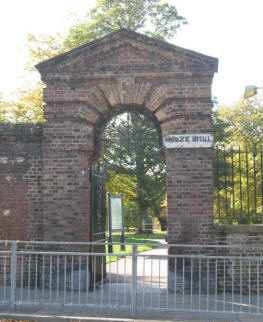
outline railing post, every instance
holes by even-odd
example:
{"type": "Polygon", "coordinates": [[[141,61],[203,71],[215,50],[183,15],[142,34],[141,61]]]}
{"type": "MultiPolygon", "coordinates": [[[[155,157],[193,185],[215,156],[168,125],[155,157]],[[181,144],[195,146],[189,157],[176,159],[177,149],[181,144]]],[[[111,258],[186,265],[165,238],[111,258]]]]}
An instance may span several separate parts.
{"type": "Polygon", "coordinates": [[[15,303],[16,284],[16,275],[17,257],[16,259],[17,243],[14,241],[12,241],[11,244],[11,286],[10,299],[10,303],[11,309],[14,309],[15,303]]]}
{"type": "Polygon", "coordinates": [[[132,245],[132,300],[131,298],[132,304],[132,310],[131,314],[132,318],[136,318],[137,308],[137,245],[132,245]]]}

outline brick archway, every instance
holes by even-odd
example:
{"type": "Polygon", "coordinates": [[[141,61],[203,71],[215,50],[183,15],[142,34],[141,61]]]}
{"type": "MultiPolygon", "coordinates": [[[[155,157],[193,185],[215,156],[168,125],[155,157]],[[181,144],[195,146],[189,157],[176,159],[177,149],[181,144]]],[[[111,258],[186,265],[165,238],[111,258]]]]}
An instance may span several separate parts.
{"type": "Polygon", "coordinates": [[[96,161],[100,158],[102,150],[101,141],[102,136],[105,128],[109,122],[110,122],[113,117],[126,112],[136,112],[140,114],[144,114],[154,125],[158,135],[158,142],[160,153],[164,156],[163,146],[162,141],[162,132],[161,125],[159,121],[153,113],[142,105],[131,104],[127,104],[123,105],[121,104],[117,106],[113,106],[113,111],[109,114],[107,119],[104,118],[102,122],[94,129],[94,155],[93,159],[96,161]]]}
{"type": "MultiPolygon", "coordinates": [[[[217,69],[217,59],[188,50],[127,30],[120,30],[103,38],[51,59],[37,66],[46,85],[44,92],[44,100],[46,104],[44,115],[47,121],[44,126],[42,147],[43,159],[43,206],[44,240],[88,240],[89,204],[90,187],[89,182],[89,166],[98,153],[97,139],[98,134],[105,123],[111,116],[130,107],[147,111],[158,123],[162,136],[182,134],[197,134],[201,133],[212,134],[211,107],[211,85],[214,73],[217,69]]],[[[183,148],[165,148],[165,155],[167,163],[167,197],[168,239],[169,243],[196,242],[211,242],[213,238],[213,196],[212,173],[212,148],[183,148]]]]}

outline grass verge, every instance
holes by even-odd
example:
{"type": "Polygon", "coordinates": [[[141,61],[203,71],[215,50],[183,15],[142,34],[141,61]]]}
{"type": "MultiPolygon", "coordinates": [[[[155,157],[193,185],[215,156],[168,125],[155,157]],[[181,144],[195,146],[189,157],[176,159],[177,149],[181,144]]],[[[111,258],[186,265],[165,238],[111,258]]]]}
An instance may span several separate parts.
{"type": "MultiPolygon", "coordinates": [[[[126,243],[136,243],[141,244],[139,243],[148,244],[146,243],[152,244],[156,244],[156,246],[149,245],[138,245],[137,249],[138,253],[145,251],[150,250],[156,247],[161,244],[161,243],[153,239],[165,239],[165,237],[166,233],[157,233],[149,234],[149,236],[146,235],[148,234],[139,234],[132,232],[126,232],[125,235],[126,243]]],[[[132,252],[132,245],[126,245],[126,250],[122,251],[120,245],[113,245],[113,255],[114,253],[121,254],[131,254],[132,252]]],[[[106,261],[106,263],[116,261],[122,256],[107,256],[106,261]]],[[[112,238],[113,238],[113,242],[119,243],[120,241],[120,233],[113,233],[112,238]]],[[[108,249],[105,250],[108,251],[108,249]]]]}

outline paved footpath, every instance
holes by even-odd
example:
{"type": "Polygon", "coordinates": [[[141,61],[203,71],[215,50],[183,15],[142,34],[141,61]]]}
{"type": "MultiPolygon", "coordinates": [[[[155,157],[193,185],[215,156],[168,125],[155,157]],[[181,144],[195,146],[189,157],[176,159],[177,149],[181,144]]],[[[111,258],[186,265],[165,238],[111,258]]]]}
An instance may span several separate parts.
{"type": "Polygon", "coordinates": [[[72,321],[107,322],[145,322],[164,321],[168,322],[172,321],[211,322],[217,321],[226,322],[240,321],[253,322],[255,321],[262,322],[263,320],[262,316],[250,316],[243,314],[224,314],[206,313],[170,312],[159,312],[139,313],[137,319],[130,318],[130,312],[118,309],[106,309],[98,311],[98,310],[90,308],[66,307],[58,307],[54,308],[48,307],[41,307],[37,308],[33,307],[20,308],[14,311],[3,310],[0,306],[0,319],[14,319],[26,321],[37,321],[41,322],[48,321],[52,322],[61,321],[72,321]]]}
{"type": "MultiPolygon", "coordinates": [[[[144,252],[138,254],[137,265],[137,279],[139,283],[143,279],[146,283],[150,284],[150,276],[155,280],[159,279],[159,276],[162,280],[162,283],[166,283],[167,279],[167,259],[161,260],[159,265],[159,259],[158,255],[167,255],[167,247],[163,246],[160,246],[144,252]],[[149,260],[150,256],[154,256],[155,260],[149,260]]],[[[132,257],[127,255],[127,259],[123,258],[118,260],[119,261],[108,263],[106,269],[108,275],[112,275],[112,279],[116,280],[116,276],[121,277],[119,276],[126,277],[127,282],[131,280],[132,272],[132,257]]],[[[161,243],[165,245],[164,240],[153,240],[161,243]]]]}

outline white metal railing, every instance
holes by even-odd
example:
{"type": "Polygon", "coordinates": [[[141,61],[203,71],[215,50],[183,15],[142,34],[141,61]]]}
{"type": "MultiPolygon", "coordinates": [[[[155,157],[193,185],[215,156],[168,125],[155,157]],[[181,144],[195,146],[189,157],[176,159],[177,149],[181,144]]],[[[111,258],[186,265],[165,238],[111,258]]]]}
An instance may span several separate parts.
{"type": "Polygon", "coordinates": [[[109,307],[130,309],[132,318],[136,316],[136,312],[142,310],[186,311],[263,314],[263,248],[257,246],[239,247],[208,245],[161,245],[153,252],[138,253],[138,244],[125,244],[132,245],[132,253],[106,253],[105,248],[106,244],[98,243],[31,242],[5,241],[0,242],[0,305],[8,305],[12,308],[19,305],[40,305],[87,306],[99,308],[109,307]]]}

